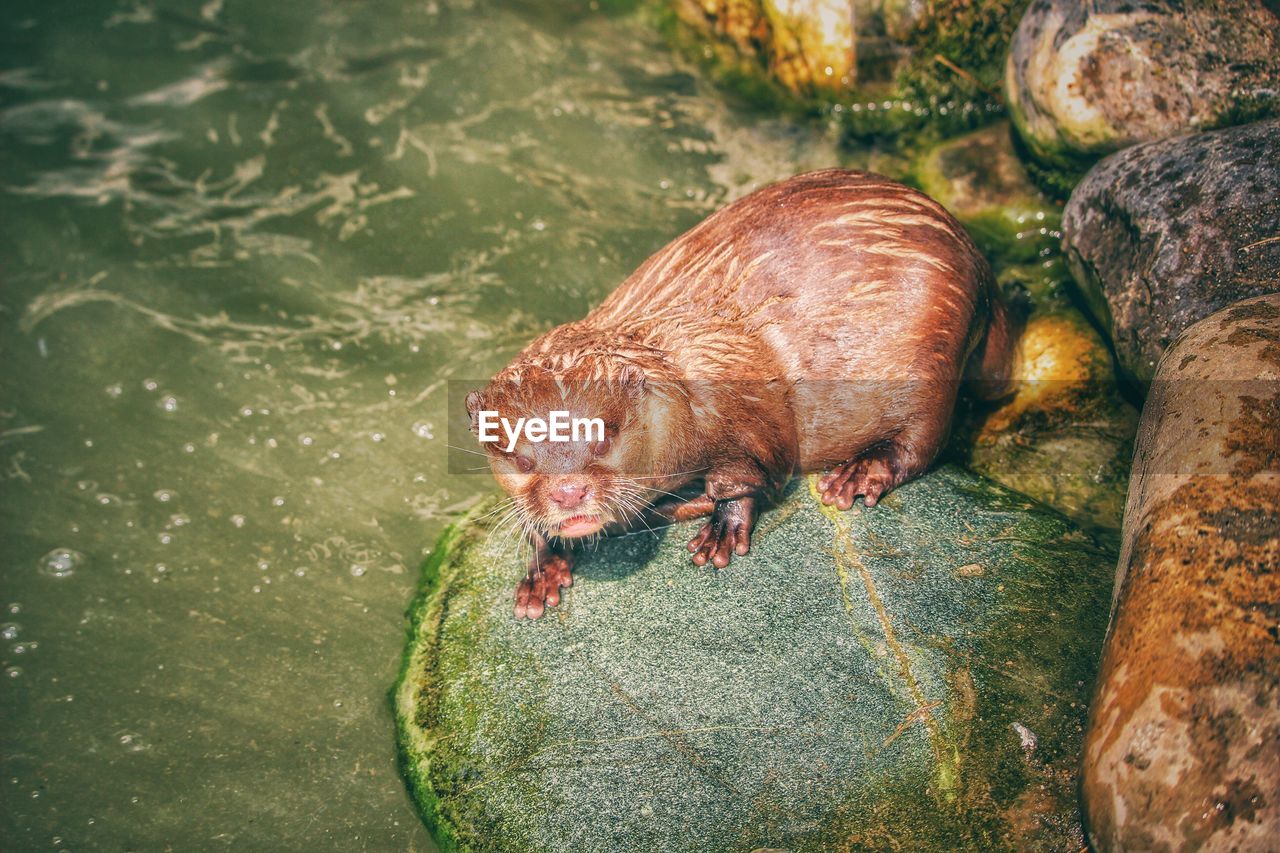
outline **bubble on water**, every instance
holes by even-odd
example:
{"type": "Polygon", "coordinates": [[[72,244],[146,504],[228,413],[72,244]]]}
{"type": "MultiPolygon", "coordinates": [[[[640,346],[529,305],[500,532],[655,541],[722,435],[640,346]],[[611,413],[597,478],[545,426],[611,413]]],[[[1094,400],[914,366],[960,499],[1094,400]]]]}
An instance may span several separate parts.
{"type": "Polygon", "coordinates": [[[260,571],[267,571],[270,567],[269,561],[265,560],[260,560],[257,562],[257,566],[260,571]]]}
{"type": "Polygon", "coordinates": [[[356,563],[350,566],[350,572],[353,577],[361,577],[365,575],[368,569],[364,565],[356,563]]]}
{"type": "Polygon", "coordinates": [[[333,706],[335,709],[339,709],[343,707],[343,702],[340,700],[336,700],[333,702],[333,706]]]}
{"type": "Polygon", "coordinates": [[[375,442],[380,442],[384,440],[385,436],[383,433],[374,431],[370,435],[371,440],[375,442]]]}
{"type": "Polygon", "coordinates": [[[156,563],[154,566],[155,571],[158,573],[164,573],[168,571],[168,566],[163,563],[156,563]]]}
{"type": "Polygon", "coordinates": [[[145,390],[155,392],[158,388],[158,383],[156,380],[148,378],[143,380],[142,386],[145,390]]]}
{"type": "Polygon", "coordinates": [[[280,507],[284,506],[285,502],[284,498],[280,496],[276,496],[272,498],[271,502],[274,507],[280,507]]]}
{"type": "Polygon", "coordinates": [[[182,446],[185,453],[195,453],[195,445],[192,443],[187,443],[182,446]]]}
{"type": "Polygon", "coordinates": [[[38,648],[38,643],[34,642],[30,642],[28,643],[16,643],[10,647],[11,654],[18,655],[23,655],[38,648]]]}
{"type": "Polygon", "coordinates": [[[158,403],[159,408],[166,412],[175,412],[178,408],[178,401],[176,397],[170,394],[166,394],[158,403]]]}
{"type": "Polygon", "coordinates": [[[97,482],[92,480],[78,480],[76,486],[81,491],[89,491],[97,489],[97,482]]]}
{"type": "Polygon", "coordinates": [[[255,584],[252,588],[252,592],[256,594],[262,593],[261,592],[261,587],[255,584]]]}
{"type": "Polygon", "coordinates": [[[240,414],[244,417],[250,417],[253,415],[253,411],[252,407],[246,406],[240,409],[240,414]]]}
{"type": "Polygon", "coordinates": [[[117,398],[121,396],[123,392],[123,385],[116,383],[106,387],[104,390],[107,395],[113,398],[117,398]]]}
{"type": "Polygon", "coordinates": [[[180,513],[172,514],[169,518],[169,523],[173,528],[185,526],[190,523],[190,519],[187,515],[180,513]]]}
{"type": "Polygon", "coordinates": [[[84,439],[83,446],[87,448],[93,448],[94,444],[93,439],[84,439]]]}
{"type": "Polygon", "coordinates": [[[102,506],[119,506],[123,503],[118,496],[110,493],[99,493],[94,498],[95,502],[102,506]]]}
{"type": "Polygon", "coordinates": [[[71,576],[85,561],[85,556],[76,550],[67,548],[58,548],[49,552],[40,559],[39,571],[46,576],[56,578],[63,578],[71,576]]]}
{"type": "Polygon", "coordinates": [[[297,577],[305,577],[306,573],[306,568],[301,566],[294,569],[293,574],[297,577]]]}
{"type": "Polygon", "coordinates": [[[21,626],[17,623],[9,622],[0,624],[0,638],[10,641],[17,639],[21,631],[21,626]]]}
{"type": "Polygon", "coordinates": [[[328,453],[328,457],[332,459],[336,460],[341,458],[341,454],[338,450],[333,450],[328,453]]]}
{"type": "Polygon", "coordinates": [[[303,434],[298,437],[299,442],[304,446],[311,446],[314,442],[313,436],[303,434]]]}
{"type": "Polygon", "coordinates": [[[420,438],[427,439],[434,439],[433,426],[430,422],[418,421],[413,424],[412,429],[413,433],[420,438]]]}
{"type": "Polygon", "coordinates": [[[150,748],[149,744],[145,741],[141,735],[131,732],[125,731],[118,734],[119,743],[128,751],[136,753],[145,751],[150,748]]]}
{"type": "Polygon", "coordinates": [[[9,666],[4,669],[5,676],[11,679],[15,679],[19,677],[23,674],[23,670],[17,666],[9,666]]]}
{"type": "Polygon", "coordinates": [[[230,517],[231,522],[236,528],[241,528],[246,524],[246,519],[245,515],[235,514],[230,517]]]}
{"type": "Polygon", "coordinates": [[[164,503],[170,502],[177,497],[177,493],[169,489],[159,489],[153,493],[153,497],[158,501],[164,503]]]}
{"type": "Polygon", "coordinates": [[[171,544],[173,540],[172,534],[166,533],[162,533],[158,535],[158,541],[162,544],[171,544]]]}
{"type": "Polygon", "coordinates": [[[268,437],[264,443],[269,448],[273,449],[279,446],[276,438],[272,437],[268,437]]]}
{"type": "Polygon", "coordinates": [[[6,609],[8,613],[12,615],[16,615],[20,613],[22,609],[22,604],[14,602],[7,605],[6,609]]]}

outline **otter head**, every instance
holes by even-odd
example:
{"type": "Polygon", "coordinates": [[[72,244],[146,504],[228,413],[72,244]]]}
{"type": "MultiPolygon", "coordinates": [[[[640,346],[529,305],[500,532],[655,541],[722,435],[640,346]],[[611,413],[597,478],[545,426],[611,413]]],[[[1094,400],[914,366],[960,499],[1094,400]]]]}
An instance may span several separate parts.
{"type": "Polygon", "coordinates": [[[630,364],[606,380],[530,372],[539,378],[511,368],[498,375],[483,391],[473,391],[465,398],[473,430],[487,454],[494,477],[513,500],[525,525],[545,537],[576,538],[594,535],[612,523],[622,523],[644,511],[652,495],[644,483],[652,463],[653,449],[645,374],[630,364]]]}

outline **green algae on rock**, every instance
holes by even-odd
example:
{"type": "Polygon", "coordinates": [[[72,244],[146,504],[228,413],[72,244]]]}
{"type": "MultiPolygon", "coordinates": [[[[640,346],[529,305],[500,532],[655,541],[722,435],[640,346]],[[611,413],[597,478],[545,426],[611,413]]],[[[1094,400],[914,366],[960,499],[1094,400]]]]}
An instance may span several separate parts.
{"type": "Polygon", "coordinates": [[[1111,355],[1103,339],[1068,295],[1060,257],[1047,270],[1041,265],[1014,265],[1001,268],[1000,279],[1005,289],[1025,288],[1033,304],[1019,343],[1014,369],[1014,394],[993,406],[962,399],[949,455],[979,473],[1053,507],[1113,544],[1118,542],[1139,412],[1119,393],[1111,355]]]}
{"type": "Polygon", "coordinates": [[[1116,585],[1116,603],[1087,740],[1083,789],[1093,844],[1097,850],[1271,850],[1280,834],[1280,648],[1277,644],[1277,605],[1280,595],[1280,405],[1280,293],[1237,302],[1189,327],[1161,359],[1142,418],[1116,585]]]}
{"type": "Polygon", "coordinates": [[[512,619],[512,587],[523,569],[477,518],[462,522],[444,539],[427,567],[395,703],[406,773],[421,809],[444,849],[681,850],[941,845],[981,849],[1080,844],[1074,787],[1084,712],[1103,629],[1114,557],[1053,511],[962,470],[947,465],[898,490],[876,507],[841,513],[823,507],[801,481],[761,520],[751,554],[721,572],[692,567],[684,543],[693,526],[605,540],[578,563],[577,581],[560,606],[535,624],[512,619]]]}
{"type": "Polygon", "coordinates": [[[1031,179],[1013,148],[1010,125],[1004,121],[941,143],[924,153],[913,167],[913,176],[921,189],[944,206],[966,226],[985,253],[999,261],[1033,262],[1052,241],[1050,234],[1060,223],[1060,208],[1043,195],[1031,179]]]}

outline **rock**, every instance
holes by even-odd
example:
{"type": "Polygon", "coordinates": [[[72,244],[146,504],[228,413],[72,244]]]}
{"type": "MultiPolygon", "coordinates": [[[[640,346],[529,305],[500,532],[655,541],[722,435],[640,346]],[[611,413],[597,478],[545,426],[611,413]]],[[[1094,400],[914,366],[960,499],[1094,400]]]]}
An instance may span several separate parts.
{"type": "Polygon", "coordinates": [[[1280,294],[1241,301],[1191,326],[1162,358],[1142,417],[1116,586],[1117,597],[1087,738],[1083,790],[1092,841],[1097,849],[1272,850],[1280,836],[1280,556],[1280,294]]]}
{"type": "Polygon", "coordinates": [[[925,124],[972,127],[996,108],[1005,51],[1024,0],[987,0],[979,5],[967,0],[735,0],[670,0],[669,6],[694,35],[693,46],[725,82],[758,98],[767,97],[770,88],[779,87],[806,107],[825,106],[842,116],[850,133],[880,132],[925,124]]]}
{"type": "Polygon", "coordinates": [[[1190,324],[1241,298],[1280,290],[1280,141],[1280,118],[1234,128],[1135,146],[1101,161],[1073,192],[1063,218],[1064,244],[1071,269],[1100,325],[1109,330],[1119,362],[1133,376],[1144,382],[1150,379],[1158,360],[1177,335],[1190,324]]]}
{"type": "Polygon", "coordinates": [[[1056,509],[1111,543],[1118,539],[1128,482],[1128,471],[1138,416],[1136,410],[1119,395],[1107,346],[1079,310],[1060,296],[1041,294],[1029,319],[1018,352],[1015,393],[994,408],[975,406],[956,429],[958,459],[974,470],[1056,509]]]}
{"type": "Polygon", "coordinates": [[[844,91],[855,78],[853,20],[849,4],[840,0],[675,0],[673,6],[679,18],[700,32],[732,45],[741,57],[753,61],[766,70],[769,77],[794,95],[807,96],[844,91]]]}
{"type": "Polygon", "coordinates": [[[1032,182],[1012,146],[1009,123],[1001,122],[938,145],[921,157],[914,168],[915,180],[925,192],[942,204],[965,225],[988,255],[997,254],[1003,259],[1015,253],[1021,261],[1034,261],[1043,242],[1036,239],[1040,229],[1057,230],[1061,214],[1032,182]]]}
{"type": "Polygon", "coordinates": [[[405,767],[414,794],[444,849],[679,850],[866,848],[1080,848],[1075,789],[1084,711],[1105,618],[1113,559],[1058,513],[949,465],[901,488],[873,509],[841,513],[821,506],[802,480],[761,522],[751,554],[719,573],[691,566],[684,543],[694,528],[607,539],[578,566],[577,580],[558,608],[534,624],[512,619],[512,586],[523,569],[474,517],[449,532],[428,565],[395,702],[405,767]]]}
{"type": "Polygon", "coordinates": [[[1203,0],[1189,4],[1175,0],[1099,0],[1085,4],[1069,0],[1034,0],[1026,11],[1013,38],[1005,70],[1005,94],[1013,121],[1032,155],[1047,163],[1076,170],[1101,156],[1140,143],[1275,114],[1280,108],[1280,19],[1264,0],[1203,0]]]}

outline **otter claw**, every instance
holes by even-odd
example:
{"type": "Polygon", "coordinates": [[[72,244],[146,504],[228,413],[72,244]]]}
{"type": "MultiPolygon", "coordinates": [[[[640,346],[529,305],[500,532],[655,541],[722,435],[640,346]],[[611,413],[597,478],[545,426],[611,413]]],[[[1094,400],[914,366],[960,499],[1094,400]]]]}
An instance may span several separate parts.
{"type": "Polygon", "coordinates": [[[712,519],[703,525],[697,534],[688,543],[694,565],[701,566],[710,563],[718,569],[726,568],[734,555],[743,556],[749,552],[754,518],[754,502],[749,499],[739,499],[718,504],[712,519]]]}
{"type": "Polygon", "coordinates": [[[532,620],[540,618],[547,607],[554,607],[560,603],[560,589],[570,587],[573,581],[571,572],[572,564],[569,558],[559,553],[542,558],[530,567],[525,577],[517,587],[515,595],[516,599],[514,614],[517,619],[526,617],[532,620]]]}
{"type": "Polygon", "coordinates": [[[832,505],[841,510],[849,510],[858,496],[862,496],[866,507],[873,507],[881,497],[896,485],[894,470],[890,462],[879,454],[864,454],[838,466],[818,480],[822,503],[832,505]]]}

